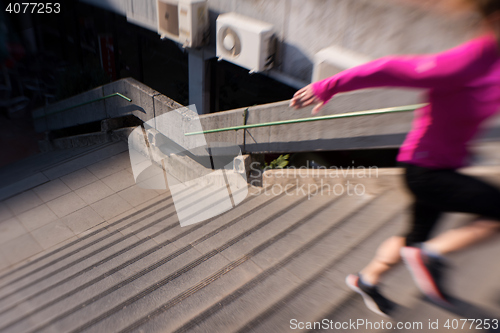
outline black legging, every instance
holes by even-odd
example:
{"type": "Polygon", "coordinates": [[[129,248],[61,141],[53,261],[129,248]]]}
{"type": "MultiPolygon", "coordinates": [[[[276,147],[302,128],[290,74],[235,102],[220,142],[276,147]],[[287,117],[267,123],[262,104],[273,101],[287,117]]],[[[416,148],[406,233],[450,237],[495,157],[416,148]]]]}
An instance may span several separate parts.
{"type": "Polygon", "coordinates": [[[500,190],[495,187],[476,178],[458,173],[453,169],[431,169],[408,164],[402,164],[406,168],[405,181],[407,186],[414,196],[414,202],[412,208],[412,219],[409,231],[405,234],[406,240],[406,246],[426,241],[443,212],[453,212],[470,213],[491,219],[500,221],[500,190]]]}

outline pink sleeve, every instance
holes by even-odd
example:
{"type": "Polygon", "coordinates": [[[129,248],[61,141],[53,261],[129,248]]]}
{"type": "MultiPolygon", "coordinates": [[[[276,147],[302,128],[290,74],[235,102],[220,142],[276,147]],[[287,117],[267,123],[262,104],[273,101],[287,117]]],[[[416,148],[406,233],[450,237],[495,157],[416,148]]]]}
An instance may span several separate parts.
{"type": "Polygon", "coordinates": [[[312,87],[316,96],[326,103],[337,93],[367,88],[384,87],[404,87],[438,89],[454,87],[462,85],[486,71],[498,58],[496,42],[493,36],[488,35],[474,40],[439,54],[416,56],[385,57],[344,71],[327,79],[313,83],[312,87]]]}

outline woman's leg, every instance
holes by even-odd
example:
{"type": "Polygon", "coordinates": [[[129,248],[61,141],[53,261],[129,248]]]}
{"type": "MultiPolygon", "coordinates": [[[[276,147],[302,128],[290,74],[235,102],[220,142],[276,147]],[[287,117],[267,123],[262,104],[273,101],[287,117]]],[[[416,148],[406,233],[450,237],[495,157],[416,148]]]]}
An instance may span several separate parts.
{"type": "MultiPolygon", "coordinates": [[[[436,254],[443,255],[463,249],[492,237],[500,230],[500,225],[499,221],[479,219],[470,224],[454,229],[446,231],[424,243],[426,250],[436,254]]],[[[401,248],[405,246],[405,237],[399,236],[393,236],[382,243],[377,250],[375,256],[370,263],[361,270],[360,273],[366,283],[374,285],[378,284],[383,275],[391,269],[395,265],[399,263],[401,259],[400,252],[401,248]]]]}
{"type": "Polygon", "coordinates": [[[487,238],[500,226],[500,191],[495,187],[476,178],[461,174],[453,170],[430,170],[426,172],[427,185],[417,183],[409,184],[412,192],[429,204],[447,212],[458,212],[469,213],[488,217],[469,225],[454,230],[450,230],[431,240],[425,238],[407,239],[407,246],[403,248],[401,254],[415,282],[419,288],[427,297],[436,302],[445,305],[449,305],[449,298],[443,290],[445,285],[443,277],[445,265],[440,255],[462,249],[487,238]]]}
{"type": "Polygon", "coordinates": [[[375,256],[369,264],[360,271],[363,281],[373,285],[377,284],[383,275],[401,260],[400,252],[401,248],[407,245],[418,243],[427,240],[430,233],[436,224],[442,213],[437,209],[417,199],[412,206],[412,219],[408,230],[404,236],[393,236],[382,243],[377,250],[375,256]]]}
{"type": "Polygon", "coordinates": [[[405,245],[405,238],[400,236],[393,236],[382,243],[377,250],[375,256],[367,266],[360,271],[363,281],[369,284],[374,285],[378,284],[382,276],[401,260],[400,253],[401,248],[405,245]]]}
{"type": "Polygon", "coordinates": [[[471,223],[462,227],[450,230],[447,231],[425,242],[424,241],[425,249],[433,253],[442,255],[463,249],[487,239],[496,234],[500,229],[500,224],[497,220],[483,219],[478,219],[471,223]]]}
{"type": "MultiPolygon", "coordinates": [[[[493,186],[477,178],[469,176],[450,170],[428,171],[429,186],[423,186],[419,183],[415,182],[410,183],[410,187],[417,196],[428,204],[438,207],[443,211],[469,213],[482,216],[473,222],[465,226],[448,231],[429,240],[425,232],[418,232],[418,227],[408,234],[407,245],[414,243],[424,243],[425,249],[438,254],[445,254],[462,249],[488,238],[500,229],[500,190],[493,186]]],[[[426,227],[424,222],[424,231],[426,227]]]]}
{"type": "Polygon", "coordinates": [[[401,260],[400,251],[407,244],[409,238],[413,242],[425,240],[441,215],[441,211],[421,201],[416,198],[413,207],[412,223],[409,231],[405,236],[395,236],[388,239],[381,244],[371,262],[356,275],[352,274],[346,278],[347,285],[353,290],[362,295],[365,302],[368,308],[377,313],[386,316],[390,314],[394,308],[394,303],[387,299],[378,291],[377,284],[382,276],[401,260]]]}
{"type": "MultiPolygon", "coordinates": [[[[380,245],[373,260],[364,268],[360,271],[359,278],[353,275],[348,276],[348,285],[363,296],[364,300],[370,299],[379,305],[389,302],[373,287],[377,285],[384,273],[388,272],[401,259],[400,250],[406,250],[405,261],[412,256],[414,261],[421,265],[425,261],[424,267],[417,268],[428,270],[426,276],[431,277],[431,281],[425,281],[424,285],[433,284],[433,290],[428,291],[422,288],[425,294],[437,301],[448,302],[441,290],[441,264],[438,258],[424,257],[420,248],[411,247],[423,243],[425,248],[431,253],[444,254],[461,249],[485,239],[495,231],[500,229],[500,191],[494,187],[475,178],[463,175],[451,170],[434,170],[409,165],[405,171],[406,184],[415,197],[412,222],[409,230],[404,237],[391,237],[380,245]],[[453,212],[464,212],[487,216],[492,218],[483,218],[472,224],[453,230],[448,231],[429,241],[429,236],[440,216],[444,211],[453,212]],[[416,252],[421,259],[417,259],[416,252]]],[[[415,272],[410,269],[415,278],[415,272]]]]}

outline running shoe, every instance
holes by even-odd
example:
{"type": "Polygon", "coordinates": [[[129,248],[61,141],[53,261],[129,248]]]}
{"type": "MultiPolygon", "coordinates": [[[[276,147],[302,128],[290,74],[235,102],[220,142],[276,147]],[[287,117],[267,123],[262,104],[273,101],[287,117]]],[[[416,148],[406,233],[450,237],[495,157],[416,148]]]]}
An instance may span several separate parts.
{"type": "Polygon", "coordinates": [[[376,313],[380,315],[388,318],[390,314],[395,307],[395,304],[380,294],[377,287],[368,285],[364,283],[360,278],[359,274],[351,274],[346,277],[346,283],[348,287],[362,296],[364,301],[367,308],[376,313]]]}
{"type": "Polygon", "coordinates": [[[407,247],[409,246],[401,248],[401,255],[412,276],[412,277],[416,284],[423,294],[427,296],[430,300],[439,304],[447,306],[451,305],[446,294],[443,290],[442,284],[443,278],[443,272],[446,266],[441,258],[427,255],[420,247],[407,247]]]}

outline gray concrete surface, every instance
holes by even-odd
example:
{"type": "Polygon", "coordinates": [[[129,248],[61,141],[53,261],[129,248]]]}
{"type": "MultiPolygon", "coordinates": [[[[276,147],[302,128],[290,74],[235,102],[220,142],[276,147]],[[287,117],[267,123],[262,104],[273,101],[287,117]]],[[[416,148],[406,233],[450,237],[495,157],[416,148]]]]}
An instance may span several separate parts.
{"type": "MultiPolygon", "coordinates": [[[[211,34],[211,44],[204,50],[215,55],[215,20],[219,14],[233,11],[257,19],[274,24],[276,33],[282,45],[279,60],[281,64],[275,71],[293,78],[307,82],[311,80],[313,57],[320,50],[331,45],[342,47],[374,58],[392,54],[417,53],[427,53],[440,51],[462,42],[474,34],[475,21],[474,17],[457,17],[445,12],[436,11],[432,6],[420,6],[417,1],[389,0],[270,0],[265,1],[253,0],[208,0],[210,14],[211,34]]],[[[86,3],[113,11],[127,17],[129,21],[155,31],[157,25],[156,0],[139,1],[135,0],[111,0],[104,2],[92,0],[84,0],[86,3]]]]}
{"type": "MultiPolygon", "coordinates": [[[[379,322],[383,319],[366,310],[360,298],[344,285],[345,275],[358,270],[371,258],[375,249],[383,239],[401,231],[408,219],[409,196],[400,183],[401,169],[383,169],[364,178],[340,174],[338,179],[325,182],[325,174],[314,170],[302,170],[301,181],[280,175],[265,176],[264,187],[252,187],[246,200],[232,209],[207,221],[185,227],[179,226],[174,203],[168,191],[143,190],[134,185],[125,144],[97,146],[92,154],[85,152],[48,169],[51,181],[31,188],[0,203],[0,332],[282,332],[309,331],[305,329],[293,330],[289,321],[318,321],[325,318],[338,322],[361,319],[379,322]],[[358,183],[365,187],[364,193],[355,192],[358,183]],[[323,191],[307,186],[312,184],[324,186],[323,191]],[[114,147],[114,155],[110,157],[110,147],[114,147]]],[[[489,242],[471,251],[449,257],[455,267],[448,286],[466,307],[460,315],[423,302],[404,267],[397,268],[385,281],[383,292],[402,306],[395,321],[422,322],[461,318],[484,314],[500,317],[500,308],[496,298],[498,271],[492,263],[498,242],[489,242]]],[[[465,171],[500,184],[498,167],[473,167],[465,171]]],[[[448,215],[437,232],[463,224],[469,216],[448,215]]],[[[186,190],[182,200],[189,200],[190,192],[186,190]]],[[[360,330],[370,332],[382,330],[360,330]]]]}
{"type": "Polygon", "coordinates": [[[92,100],[101,98],[104,96],[102,87],[98,87],[81,94],[41,108],[33,112],[35,130],[38,132],[42,132],[55,129],[59,129],[104,119],[106,118],[106,113],[103,100],[90,104],[84,105],[76,109],[69,110],[61,113],[57,112],[92,100]]]}
{"type": "MultiPolygon", "coordinates": [[[[301,152],[327,150],[337,150],[383,148],[399,148],[411,127],[413,112],[400,112],[402,113],[382,114],[293,124],[254,128],[236,131],[244,136],[244,144],[242,148],[245,153],[272,153],[301,152]]],[[[310,113],[311,107],[295,110],[288,106],[288,101],[256,106],[248,108],[247,124],[256,124],[268,122],[311,117],[310,113]]],[[[340,96],[329,103],[319,116],[353,111],[357,110],[344,104],[345,99],[355,98],[356,94],[347,94],[340,96]]],[[[486,142],[498,140],[499,135],[500,117],[494,117],[485,125],[486,129],[482,137],[478,137],[478,142],[486,142]]],[[[216,114],[210,118],[204,115],[199,117],[204,129],[210,129],[216,126],[210,124],[215,117],[225,118],[226,112],[216,114]]],[[[224,134],[234,135],[231,131],[207,135],[207,141],[213,140],[211,136],[218,135],[220,139],[224,134]]],[[[375,101],[371,108],[382,107],[382,98],[379,105],[375,101]]],[[[369,107],[368,98],[364,107],[369,107]]]]}
{"type": "MultiPolygon", "coordinates": [[[[158,196],[158,191],[143,191],[135,185],[131,171],[126,142],[100,146],[100,151],[88,152],[42,169],[36,173],[45,177],[44,182],[27,184],[22,180],[0,189],[6,198],[2,202],[2,248],[5,259],[2,263],[3,268],[17,263],[39,252],[69,239],[75,238],[75,231],[79,233],[116,216],[158,196]],[[72,218],[79,217],[82,225],[72,218]],[[21,245],[22,251],[15,250],[21,245]],[[16,190],[22,191],[16,195],[16,190]]],[[[8,179],[9,174],[5,167],[0,174],[3,179],[8,179]]],[[[29,159],[24,163],[33,164],[34,160],[29,159]]]]}
{"type": "MultiPolygon", "coordinates": [[[[190,100],[196,103],[199,113],[206,113],[209,108],[204,60],[215,58],[216,20],[219,14],[234,12],[253,18],[274,24],[275,32],[279,42],[275,67],[263,74],[296,88],[300,88],[311,81],[315,55],[327,47],[334,46],[360,54],[362,58],[373,59],[388,55],[399,54],[417,54],[439,52],[457,45],[478,34],[478,18],[473,15],[454,15],[448,10],[437,10],[438,6],[420,5],[416,1],[396,0],[273,0],[267,1],[245,0],[232,1],[226,0],[208,0],[211,39],[209,44],[201,48],[188,50],[190,59],[190,100]]],[[[135,0],[111,0],[104,2],[89,0],[82,0],[91,5],[101,7],[127,17],[130,22],[153,31],[157,31],[157,15],[156,0],[139,1],[135,0]]],[[[410,104],[412,97],[393,91],[383,97],[394,105],[410,104]]],[[[356,102],[351,104],[360,111],[364,107],[356,102]]]]}

